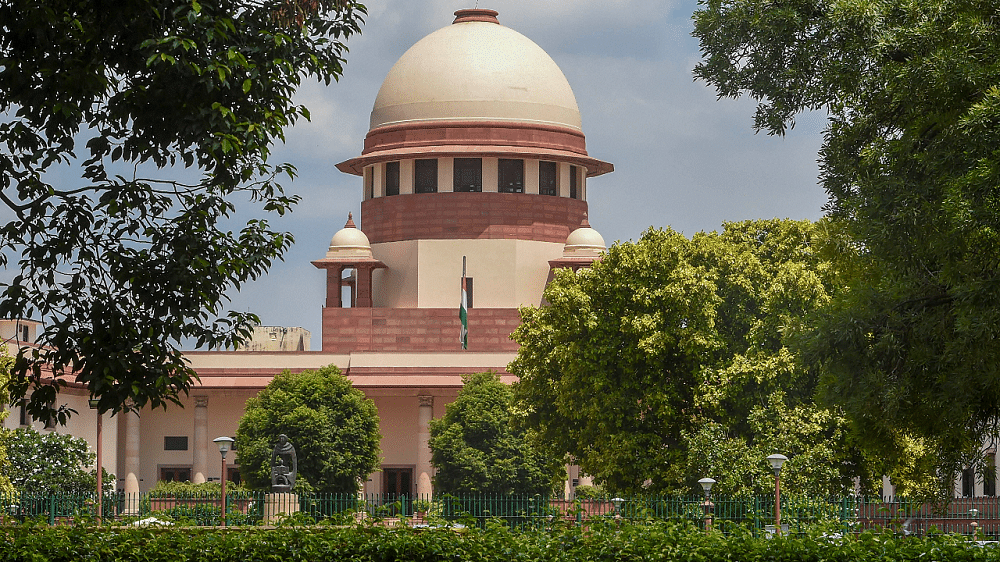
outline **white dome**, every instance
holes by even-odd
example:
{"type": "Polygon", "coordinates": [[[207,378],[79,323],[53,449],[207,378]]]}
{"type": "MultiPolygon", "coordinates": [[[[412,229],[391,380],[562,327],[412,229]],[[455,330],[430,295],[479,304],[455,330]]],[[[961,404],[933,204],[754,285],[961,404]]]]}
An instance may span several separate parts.
{"type": "Polygon", "coordinates": [[[589,256],[597,256],[602,252],[606,250],[606,244],[599,232],[588,226],[584,226],[571,232],[567,238],[564,248],[564,257],[589,256]]]}
{"type": "Polygon", "coordinates": [[[560,126],[581,130],[581,117],[572,89],[559,67],[538,45],[519,33],[496,23],[496,12],[489,10],[459,10],[455,23],[429,34],[414,45],[397,61],[384,80],[373,107],[370,124],[372,129],[388,125],[442,121],[509,121],[560,126]]]}
{"type": "Polygon", "coordinates": [[[356,228],[351,215],[349,215],[348,221],[344,228],[338,231],[331,240],[326,256],[327,258],[348,257],[371,257],[372,253],[369,239],[360,229],[356,228]]]}

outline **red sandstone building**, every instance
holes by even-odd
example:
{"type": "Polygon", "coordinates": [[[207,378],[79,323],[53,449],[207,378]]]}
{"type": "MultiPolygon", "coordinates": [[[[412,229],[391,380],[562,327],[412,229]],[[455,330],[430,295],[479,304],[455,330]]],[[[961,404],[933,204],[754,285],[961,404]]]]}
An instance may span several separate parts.
{"type": "MultiPolygon", "coordinates": [[[[553,60],[531,40],[499,23],[494,10],[459,10],[453,23],[420,40],[400,58],[383,82],[371,114],[371,126],[360,155],[338,165],[339,170],[359,177],[363,196],[360,226],[349,216],[345,228],[334,234],[327,254],[311,262],[326,275],[328,291],[322,311],[321,351],[308,351],[308,334],[295,333],[298,344],[281,351],[193,352],[188,355],[201,380],[183,407],[105,419],[104,462],[126,492],[146,491],[161,479],[218,479],[220,464],[213,437],[234,434],[246,401],[282,371],[337,365],[377,406],[381,422],[383,465],[365,484],[366,493],[430,493],[433,473],[427,441],[429,424],[459,392],[462,375],[493,369],[510,381],[506,368],[518,349],[508,336],[519,323],[518,306],[540,305],[542,292],[554,268],[586,266],[606,247],[602,237],[588,225],[588,179],[613,171],[613,165],[588,156],[577,103],[567,80],[553,60]],[[467,258],[469,349],[461,350],[458,310],[463,257],[467,258]]],[[[85,396],[79,400],[77,426],[91,439],[85,396]]]]}

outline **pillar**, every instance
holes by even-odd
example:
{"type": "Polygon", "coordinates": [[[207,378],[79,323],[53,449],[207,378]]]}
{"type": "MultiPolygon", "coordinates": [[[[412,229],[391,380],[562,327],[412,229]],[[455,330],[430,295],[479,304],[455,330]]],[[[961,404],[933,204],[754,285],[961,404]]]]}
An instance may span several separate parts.
{"type": "Polygon", "coordinates": [[[372,267],[365,264],[356,267],[356,283],[355,292],[356,306],[360,308],[372,308],[372,267]]]}
{"type": "Polygon", "coordinates": [[[192,474],[192,483],[198,484],[206,482],[206,477],[209,468],[207,450],[209,440],[208,437],[208,414],[207,410],[208,396],[195,396],[193,445],[192,474]]]}
{"type": "Polygon", "coordinates": [[[329,267],[327,270],[327,287],[326,308],[342,308],[342,275],[343,267],[329,267]]]}
{"type": "Polygon", "coordinates": [[[125,477],[124,490],[126,496],[125,515],[139,514],[139,480],[138,476],[140,471],[140,423],[139,412],[134,410],[120,414],[125,427],[125,443],[124,466],[125,477]]]}
{"type": "Polygon", "coordinates": [[[429,446],[430,431],[429,426],[433,416],[433,406],[434,400],[433,396],[419,396],[418,425],[417,432],[418,444],[416,470],[417,490],[417,499],[429,499],[433,493],[431,481],[432,472],[431,453],[429,446]]]}

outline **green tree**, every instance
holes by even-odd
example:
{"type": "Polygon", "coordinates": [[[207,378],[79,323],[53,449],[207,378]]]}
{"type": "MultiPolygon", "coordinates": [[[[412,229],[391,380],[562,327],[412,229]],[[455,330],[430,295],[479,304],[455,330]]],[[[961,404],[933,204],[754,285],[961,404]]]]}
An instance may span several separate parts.
{"type": "Polygon", "coordinates": [[[277,376],[255,397],[248,400],[236,434],[237,458],[245,484],[251,489],[269,489],[271,485],[271,455],[280,435],[285,433],[296,450],[298,463],[297,492],[347,493],[358,491],[359,481],[379,468],[380,436],[378,414],[374,403],[352,385],[334,365],[316,370],[306,370],[299,373],[285,372],[277,376]]]}
{"type": "Polygon", "coordinates": [[[551,457],[533,446],[525,429],[514,427],[513,420],[515,415],[512,390],[493,371],[463,376],[463,386],[454,402],[447,405],[445,416],[431,421],[429,443],[436,472],[434,480],[436,494],[548,494],[564,476],[562,456],[551,457]]]}
{"type": "Polygon", "coordinates": [[[521,379],[514,389],[519,405],[527,412],[525,420],[552,452],[570,453],[584,469],[615,491],[636,492],[647,489],[647,478],[655,491],[686,491],[696,489],[696,479],[710,475],[720,481],[721,489],[744,492],[758,487],[753,477],[766,467],[765,457],[777,447],[790,457],[800,456],[801,474],[818,488],[842,490],[852,476],[864,474],[863,464],[842,436],[838,413],[817,408],[813,402],[817,380],[815,372],[799,368],[783,339],[801,325],[802,317],[830,299],[830,264],[818,255],[823,229],[806,221],[761,220],[725,224],[722,233],[699,233],[690,240],[673,231],[650,229],[635,243],[617,243],[591,268],[578,272],[560,271],[544,293],[549,306],[522,309],[522,323],[513,336],[522,347],[509,369],[521,379]],[[792,433],[828,440],[836,474],[821,474],[807,438],[796,448],[792,433]],[[790,414],[816,422],[807,431],[789,424],[762,433],[774,414],[790,414]],[[706,443],[733,448],[746,462],[713,461],[713,450],[706,443]]]}
{"type": "Polygon", "coordinates": [[[914,446],[935,455],[938,472],[946,478],[965,462],[975,461],[984,440],[996,435],[1000,402],[1000,284],[996,273],[1000,267],[1000,126],[1000,21],[995,2],[980,0],[843,0],[837,1],[705,0],[695,16],[695,31],[705,55],[694,74],[718,89],[720,97],[750,96],[758,101],[755,128],[781,135],[803,110],[827,111],[826,137],[820,151],[821,181],[830,196],[829,210],[846,234],[837,265],[852,274],[829,307],[816,317],[813,331],[799,343],[805,359],[825,369],[825,400],[844,408],[858,441],[887,469],[909,464],[914,446]]]}
{"type": "MultiPolygon", "coordinates": [[[[4,473],[18,492],[42,495],[57,493],[73,493],[82,494],[93,493],[96,487],[96,472],[88,468],[95,463],[96,455],[90,451],[86,440],[69,435],[52,432],[41,433],[29,428],[19,428],[12,431],[7,444],[8,462],[4,469],[4,473]]],[[[114,489],[114,476],[105,471],[102,480],[106,493],[114,489]]]]}
{"type": "Polygon", "coordinates": [[[13,370],[12,402],[34,388],[28,408],[36,418],[65,420],[71,411],[52,409],[57,391],[68,380],[84,385],[105,413],[128,407],[163,406],[187,392],[196,376],[178,349],[182,339],[203,346],[228,346],[243,341],[256,321],[254,314],[225,310],[226,292],[262,275],[293,241],[290,234],[273,230],[263,218],[253,218],[235,233],[231,231],[237,201],[248,215],[288,212],[299,197],[285,193],[277,179],[296,175],[292,165],[269,163],[270,148],[307,109],[292,100],[304,76],[330,82],[342,75],[347,37],[359,32],[365,7],[351,0],[120,0],[111,4],[97,0],[11,0],[0,4],[0,139],[0,198],[12,218],[0,227],[0,265],[17,253],[19,274],[2,288],[0,318],[46,318],[36,349],[23,349],[13,370]]]}
{"type": "MultiPolygon", "coordinates": [[[[12,433],[8,428],[0,427],[0,495],[5,494],[13,493],[14,489],[8,475],[9,471],[10,463],[7,452],[7,449],[12,433]]],[[[14,360],[9,353],[6,343],[0,346],[0,388],[5,389],[10,379],[10,371],[14,360]]],[[[4,420],[10,414],[9,410],[5,410],[0,415],[0,421],[4,420]]]]}

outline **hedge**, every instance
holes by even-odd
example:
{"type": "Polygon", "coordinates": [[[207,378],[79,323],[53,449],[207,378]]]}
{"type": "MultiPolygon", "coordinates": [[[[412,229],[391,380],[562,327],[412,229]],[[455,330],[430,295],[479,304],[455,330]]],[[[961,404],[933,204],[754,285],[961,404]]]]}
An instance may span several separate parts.
{"type": "Polygon", "coordinates": [[[512,530],[498,524],[479,529],[385,527],[381,526],[244,528],[229,529],[185,527],[138,528],[82,525],[55,527],[31,525],[0,527],[5,539],[0,547],[0,561],[46,561],[241,562],[290,562],[295,561],[408,562],[621,562],[672,561],[695,562],[724,561],[755,562],[808,561],[841,562],[894,561],[947,561],[1000,560],[1000,548],[954,535],[934,535],[920,538],[872,532],[844,536],[818,531],[802,536],[762,538],[731,529],[728,536],[718,532],[706,533],[690,525],[659,523],[643,525],[609,522],[582,528],[569,525],[537,530],[512,530]]]}

